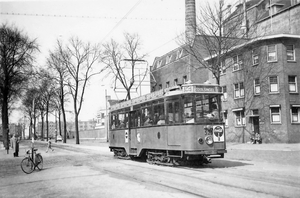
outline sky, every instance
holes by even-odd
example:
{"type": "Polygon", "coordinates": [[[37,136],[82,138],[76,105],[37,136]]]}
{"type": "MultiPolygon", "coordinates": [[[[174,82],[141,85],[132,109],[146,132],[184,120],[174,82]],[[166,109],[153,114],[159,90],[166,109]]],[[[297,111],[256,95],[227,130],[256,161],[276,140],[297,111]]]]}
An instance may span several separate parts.
{"type": "MultiPolygon", "coordinates": [[[[185,24],[185,8],[184,6],[185,0],[71,0],[41,0],[37,1],[23,0],[19,1],[9,0],[4,1],[0,0],[0,23],[6,23],[15,25],[32,39],[36,39],[40,47],[40,53],[37,54],[37,65],[41,66],[45,66],[45,60],[49,54],[49,50],[54,50],[56,39],[67,40],[72,36],[76,36],[84,41],[94,43],[104,43],[112,38],[122,43],[124,32],[132,33],[136,33],[140,36],[142,44],[142,52],[147,54],[145,65],[140,66],[145,67],[152,65],[155,57],[161,56],[178,47],[178,41],[177,37],[184,32],[185,24]]],[[[121,93],[115,93],[109,83],[110,79],[103,79],[103,77],[95,77],[90,83],[85,95],[82,110],[79,117],[81,121],[96,118],[97,110],[105,108],[105,92],[113,99],[125,99],[121,93]]],[[[196,8],[207,0],[196,0],[196,8]]],[[[17,120],[21,113],[14,113],[13,117],[17,120]]],[[[142,88],[142,94],[146,94],[149,89],[142,88]]],[[[72,106],[70,103],[67,108],[72,111],[72,106]]],[[[228,0],[234,2],[236,0],[228,0]]]]}

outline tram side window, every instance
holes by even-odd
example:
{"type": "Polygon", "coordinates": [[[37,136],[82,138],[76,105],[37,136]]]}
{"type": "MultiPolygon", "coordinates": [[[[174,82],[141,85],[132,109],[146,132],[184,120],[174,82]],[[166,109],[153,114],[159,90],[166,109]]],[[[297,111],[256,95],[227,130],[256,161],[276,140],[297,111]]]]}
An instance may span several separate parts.
{"type": "Polygon", "coordinates": [[[153,123],[157,125],[163,125],[165,124],[165,120],[164,105],[163,103],[161,103],[153,105],[153,112],[154,110],[153,115],[154,113],[153,119],[153,123]]]}
{"type": "Polygon", "coordinates": [[[153,124],[152,111],[151,104],[147,104],[149,105],[145,105],[143,108],[142,106],[141,113],[142,111],[141,116],[141,126],[149,126],[153,124]]]}
{"type": "Polygon", "coordinates": [[[195,103],[196,101],[196,122],[201,122],[205,120],[203,119],[209,119],[210,121],[215,120],[219,120],[218,110],[217,99],[218,96],[206,96],[202,95],[204,96],[196,97],[195,103]]]}
{"type": "Polygon", "coordinates": [[[112,114],[111,117],[110,127],[111,129],[115,129],[116,128],[117,120],[117,114],[112,114]]]}
{"type": "Polygon", "coordinates": [[[203,121],[204,118],[206,118],[206,115],[209,114],[210,110],[209,112],[209,99],[204,96],[200,96],[195,98],[196,108],[196,122],[200,122],[203,121]]]}
{"type": "Polygon", "coordinates": [[[193,108],[193,97],[189,96],[191,97],[185,97],[184,100],[183,118],[183,122],[186,123],[194,123],[195,121],[194,117],[195,115],[193,108]]]}
{"type": "Polygon", "coordinates": [[[175,100],[177,101],[167,101],[169,102],[167,106],[168,118],[168,122],[169,124],[178,123],[180,122],[180,105],[179,100],[175,100]]]}
{"type": "Polygon", "coordinates": [[[141,123],[141,113],[137,110],[138,111],[131,112],[131,127],[134,128],[142,126],[140,125],[141,123]]]}
{"type": "Polygon", "coordinates": [[[128,128],[128,113],[123,112],[118,114],[118,119],[120,124],[118,126],[119,129],[123,129],[128,128]]]}

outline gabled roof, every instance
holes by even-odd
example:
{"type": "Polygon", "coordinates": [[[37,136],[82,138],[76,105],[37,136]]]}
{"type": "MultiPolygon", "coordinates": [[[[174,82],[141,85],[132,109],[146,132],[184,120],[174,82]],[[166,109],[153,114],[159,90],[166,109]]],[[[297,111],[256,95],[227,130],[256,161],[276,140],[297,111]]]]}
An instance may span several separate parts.
{"type": "MultiPolygon", "coordinates": [[[[160,57],[156,57],[154,60],[153,66],[152,67],[152,71],[163,67],[167,65],[183,58],[189,54],[188,50],[190,49],[188,48],[196,48],[197,56],[198,56],[203,59],[209,56],[213,56],[214,52],[212,49],[216,49],[215,45],[216,46],[218,46],[218,38],[214,36],[202,35],[196,35],[191,47],[187,45],[183,45],[167,53],[160,57]],[[180,57],[177,53],[181,53],[180,57]]],[[[233,46],[238,45],[244,43],[248,41],[248,39],[232,38],[222,38],[228,40],[224,42],[226,42],[228,46],[228,50],[230,50],[233,46]]],[[[224,46],[224,50],[226,50],[225,48],[224,46]]]]}

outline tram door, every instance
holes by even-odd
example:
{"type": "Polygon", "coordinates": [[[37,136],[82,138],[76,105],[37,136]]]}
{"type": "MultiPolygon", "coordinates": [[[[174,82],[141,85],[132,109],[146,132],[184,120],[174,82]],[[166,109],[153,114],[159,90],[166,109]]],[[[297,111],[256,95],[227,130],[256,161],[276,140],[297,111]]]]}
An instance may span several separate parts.
{"type": "Polygon", "coordinates": [[[128,144],[127,150],[129,154],[136,154],[137,150],[136,143],[136,134],[137,126],[139,126],[140,119],[139,121],[138,116],[138,111],[131,111],[129,114],[129,122],[128,131],[127,138],[128,136],[128,141],[127,146],[128,144]]]}

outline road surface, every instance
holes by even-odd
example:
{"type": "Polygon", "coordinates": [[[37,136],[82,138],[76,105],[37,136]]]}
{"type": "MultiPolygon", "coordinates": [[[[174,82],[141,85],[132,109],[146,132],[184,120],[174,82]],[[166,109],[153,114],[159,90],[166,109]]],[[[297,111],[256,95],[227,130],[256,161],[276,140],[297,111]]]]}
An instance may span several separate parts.
{"type": "MultiPolygon", "coordinates": [[[[20,167],[20,163],[23,157],[13,158],[11,154],[7,155],[2,151],[1,154],[6,156],[0,159],[0,197],[96,197],[111,198],[118,197],[127,198],[176,197],[180,198],[187,197],[294,197],[300,197],[299,165],[290,165],[271,162],[253,161],[226,159],[213,159],[212,164],[194,167],[167,167],[148,164],[144,162],[127,160],[114,159],[112,154],[107,147],[102,147],[74,145],[70,145],[54,144],[54,152],[45,152],[46,148],[46,144],[36,144],[44,159],[44,169],[41,171],[35,171],[30,174],[23,173],[20,167]]],[[[22,143],[19,155],[24,156],[28,143],[22,143]]]]}

